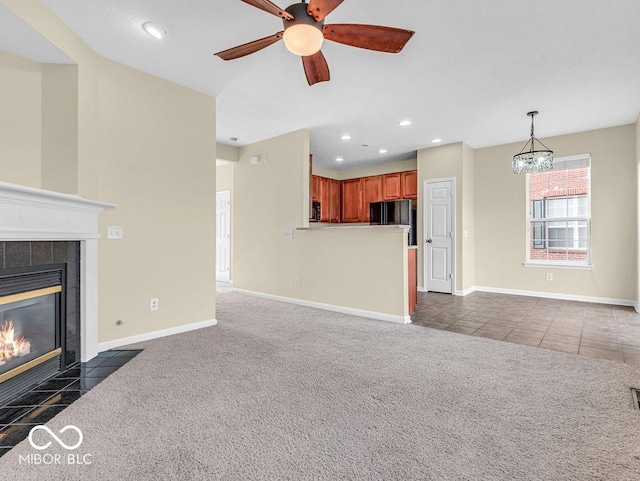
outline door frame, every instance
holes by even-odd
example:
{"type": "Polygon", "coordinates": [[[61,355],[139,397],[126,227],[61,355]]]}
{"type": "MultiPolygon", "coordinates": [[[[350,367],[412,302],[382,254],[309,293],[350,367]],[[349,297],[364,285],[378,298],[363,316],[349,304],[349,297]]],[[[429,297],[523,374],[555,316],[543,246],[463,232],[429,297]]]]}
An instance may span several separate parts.
{"type": "Polygon", "coordinates": [[[426,236],[427,216],[428,212],[427,205],[428,201],[427,188],[428,184],[451,181],[451,226],[452,230],[451,261],[451,295],[456,295],[456,255],[457,245],[456,241],[457,237],[456,228],[457,228],[456,201],[456,177],[445,177],[443,178],[424,179],[423,184],[423,204],[422,235],[421,246],[422,250],[423,288],[425,292],[428,292],[428,274],[427,267],[426,244],[427,237],[426,236]]]}
{"type": "MultiPolygon", "coordinates": [[[[232,222],[231,219],[232,215],[231,190],[227,190],[223,191],[216,191],[216,244],[218,237],[217,227],[218,221],[218,202],[220,194],[226,194],[228,202],[228,208],[229,212],[228,219],[229,244],[228,255],[228,260],[229,270],[227,274],[228,278],[227,280],[221,282],[232,282],[231,276],[232,248],[232,235],[231,226],[232,222]]],[[[216,281],[218,281],[218,273],[223,273],[218,270],[218,265],[216,261],[216,281]]],[[[216,260],[217,258],[217,244],[216,246],[216,260]]]]}

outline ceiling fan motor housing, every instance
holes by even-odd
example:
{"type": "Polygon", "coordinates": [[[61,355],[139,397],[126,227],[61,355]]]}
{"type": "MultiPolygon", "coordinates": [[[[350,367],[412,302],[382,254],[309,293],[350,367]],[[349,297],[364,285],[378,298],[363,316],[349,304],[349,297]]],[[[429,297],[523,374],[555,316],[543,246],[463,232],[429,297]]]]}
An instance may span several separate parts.
{"type": "Polygon", "coordinates": [[[302,24],[310,25],[315,27],[322,31],[324,22],[324,19],[318,22],[307,12],[309,5],[304,2],[299,2],[291,5],[284,10],[295,18],[292,20],[283,19],[283,23],[285,30],[292,26],[302,24]]]}

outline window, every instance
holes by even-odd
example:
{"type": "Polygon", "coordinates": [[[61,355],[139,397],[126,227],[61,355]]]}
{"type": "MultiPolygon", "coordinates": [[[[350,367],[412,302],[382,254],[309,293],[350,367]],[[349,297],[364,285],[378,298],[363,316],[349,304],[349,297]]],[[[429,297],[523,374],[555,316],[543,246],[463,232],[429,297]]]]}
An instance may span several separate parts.
{"type": "Polygon", "coordinates": [[[590,155],[586,155],[555,158],[553,171],[527,175],[528,217],[527,264],[564,265],[590,265],[590,155]]]}

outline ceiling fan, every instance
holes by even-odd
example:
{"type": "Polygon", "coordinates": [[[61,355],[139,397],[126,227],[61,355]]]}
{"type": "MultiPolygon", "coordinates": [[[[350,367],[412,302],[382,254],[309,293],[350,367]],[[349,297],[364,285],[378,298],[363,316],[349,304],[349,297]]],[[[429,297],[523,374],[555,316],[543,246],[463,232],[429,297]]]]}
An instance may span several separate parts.
{"type": "Polygon", "coordinates": [[[267,37],[228,49],[214,54],[224,60],[236,59],[259,51],[283,39],[286,47],[293,53],[302,57],[303,66],[309,85],[330,80],[329,69],[325,58],[320,49],[324,39],[360,48],[390,53],[399,53],[414,33],[413,31],[383,26],[356,24],[324,24],[325,17],[344,1],[342,0],[312,0],[307,4],[305,0],[282,9],[269,0],[240,0],[281,18],[284,25],[284,30],[267,37]]]}

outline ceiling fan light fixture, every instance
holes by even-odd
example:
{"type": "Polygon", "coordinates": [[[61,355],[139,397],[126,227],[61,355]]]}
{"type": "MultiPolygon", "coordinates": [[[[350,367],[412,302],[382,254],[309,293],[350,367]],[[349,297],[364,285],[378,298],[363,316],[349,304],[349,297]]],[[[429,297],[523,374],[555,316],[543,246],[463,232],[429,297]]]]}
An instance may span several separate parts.
{"type": "Polygon", "coordinates": [[[324,40],[324,36],[321,30],[314,26],[308,24],[301,23],[289,26],[284,32],[283,38],[286,48],[292,53],[299,56],[310,56],[315,54],[321,49],[324,40]]]}

